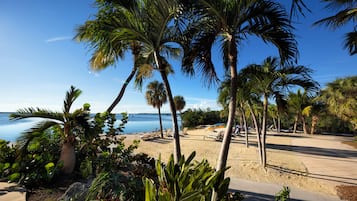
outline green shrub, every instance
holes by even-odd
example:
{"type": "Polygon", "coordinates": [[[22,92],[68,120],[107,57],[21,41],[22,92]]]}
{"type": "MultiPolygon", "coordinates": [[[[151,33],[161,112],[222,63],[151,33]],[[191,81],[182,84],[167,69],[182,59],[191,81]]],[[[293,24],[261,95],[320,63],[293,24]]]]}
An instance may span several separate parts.
{"type": "Polygon", "coordinates": [[[158,180],[156,183],[153,179],[145,178],[143,179],[145,184],[145,200],[149,201],[160,200],[193,200],[191,201],[200,200],[210,200],[213,189],[218,193],[218,200],[229,200],[227,196],[228,187],[230,179],[226,177],[223,181],[219,180],[226,169],[217,172],[212,168],[206,160],[192,162],[195,155],[195,151],[185,160],[184,155],[176,165],[174,162],[172,154],[167,165],[163,165],[159,159],[156,164],[156,169],[158,176],[158,180]]]}
{"type": "Polygon", "coordinates": [[[191,110],[193,109],[189,109],[183,113],[182,114],[183,127],[195,127],[199,125],[206,125],[213,124],[226,121],[222,118],[219,111],[211,111],[207,109],[206,111],[200,109],[196,110],[197,109],[191,110]]]}
{"type": "Polygon", "coordinates": [[[288,187],[284,186],[283,189],[280,190],[275,196],[275,201],[285,201],[289,200],[290,196],[290,189],[288,187]]]}

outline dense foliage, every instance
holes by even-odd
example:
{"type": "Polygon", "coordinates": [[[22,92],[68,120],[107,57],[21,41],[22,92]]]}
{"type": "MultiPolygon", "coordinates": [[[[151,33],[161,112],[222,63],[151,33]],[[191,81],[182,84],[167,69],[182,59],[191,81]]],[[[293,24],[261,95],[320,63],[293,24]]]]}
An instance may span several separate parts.
{"type": "Polygon", "coordinates": [[[189,109],[182,113],[182,117],[183,125],[184,127],[188,127],[192,128],[201,125],[210,125],[225,121],[225,119],[221,117],[221,113],[218,111],[212,111],[208,109],[207,110],[197,109],[189,109]]]}
{"type": "Polygon", "coordinates": [[[184,156],[182,156],[178,163],[174,164],[173,156],[172,154],[166,166],[162,164],[160,158],[156,163],[156,169],[158,177],[158,182],[148,178],[145,178],[145,197],[147,201],[181,200],[193,201],[198,200],[211,200],[211,196],[213,189],[218,193],[218,200],[241,200],[244,198],[238,193],[235,195],[227,194],[230,178],[220,179],[226,169],[216,172],[205,159],[200,162],[192,160],[196,156],[194,151],[186,160],[184,156]]]}

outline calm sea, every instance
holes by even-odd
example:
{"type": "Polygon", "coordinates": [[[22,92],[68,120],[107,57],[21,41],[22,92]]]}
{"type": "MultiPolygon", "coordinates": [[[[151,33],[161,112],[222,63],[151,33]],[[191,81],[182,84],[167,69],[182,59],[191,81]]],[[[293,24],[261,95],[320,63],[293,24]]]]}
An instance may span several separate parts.
{"type": "MultiPolygon", "coordinates": [[[[21,133],[35,125],[41,119],[35,118],[22,120],[18,120],[14,121],[9,119],[9,114],[11,113],[6,113],[0,112],[0,139],[2,139],[13,142],[21,135],[21,133]]],[[[157,130],[160,128],[159,123],[159,116],[156,114],[129,114],[129,118],[128,122],[125,127],[124,132],[126,134],[136,133],[143,132],[147,132],[157,130]]],[[[165,129],[172,128],[172,122],[170,114],[163,114],[162,116],[163,128],[165,129]]],[[[121,119],[121,114],[117,115],[117,119],[121,119]]],[[[178,118],[180,126],[181,122],[179,118],[178,118]]]]}

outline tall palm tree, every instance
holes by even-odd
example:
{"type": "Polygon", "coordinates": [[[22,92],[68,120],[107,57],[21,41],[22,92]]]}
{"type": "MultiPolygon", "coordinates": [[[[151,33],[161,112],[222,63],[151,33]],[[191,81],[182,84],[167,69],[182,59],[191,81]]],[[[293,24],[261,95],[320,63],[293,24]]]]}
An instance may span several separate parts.
{"type": "Polygon", "coordinates": [[[82,91],[72,86],[71,86],[69,91],[67,91],[62,112],[54,112],[49,110],[37,108],[30,108],[20,109],[16,112],[10,115],[10,119],[15,120],[31,118],[42,118],[43,120],[38,123],[32,128],[25,132],[20,138],[19,144],[20,144],[22,150],[26,150],[29,143],[38,135],[42,132],[52,127],[57,126],[61,126],[61,135],[62,147],[59,161],[63,161],[63,167],[62,169],[63,173],[68,174],[72,173],[74,169],[76,160],[75,149],[75,140],[77,135],[79,135],[80,128],[85,128],[89,125],[87,121],[89,118],[89,107],[86,103],[83,108],[75,110],[72,114],[70,111],[71,107],[74,101],[78,98],[82,91]]]}
{"type": "Polygon", "coordinates": [[[171,70],[167,57],[178,58],[181,52],[180,48],[173,46],[173,42],[178,41],[177,34],[181,31],[177,27],[175,21],[180,13],[181,12],[181,8],[176,0],[162,0],[158,1],[148,0],[144,0],[130,1],[135,9],[117,6],[118,1],[104,0],[96,1],[103,3],[109,11],[112,10],[120,12],[120,17],[113,17],[109,22],[105,21],[104,24],[110,23],[115,25],[116,27],[112,33],[111,38],[124,43],[134,41],[140,44],[141,48],[141,52],[144,57],[143,64],[149,65],[155,70],[159,71],[162,78],[170,105],[174,131],[174,159],[177,162],[181,156],[181,152],[179,138],[179,130],[175,106],[169,82],[167,77],[171,70]]]}
{"type": "Polygon", "coordinates": [[[310,74],[312,70],[304,66],[299,66],[287,65],[283,66],[277,58],[273,57],[268,57],[263,61],[261,65],[253,64],[249,65],[240,72],[249,79],[251,83],[254,83],[254,89],[255,93],[260,94],[263,99],[263,111],[261,128],[262,130],[262,151],[263,149],[262,158],[263,159],[262,163],[265,168],[266,164],[266,131],[267,127],[268,107],[268,98],[274,98],[278,106],[283,102],[282,100],[287,91],[290,87],[295,86],[299,86],[303,88],[308,91],[312,92],[317,90],[318,86],[317,82],[313,81],[310,74]]]}
{"type": "Polygon", "coordinates": [[[325,25],[330,28],[334,30],[351,22],[353,27],[353,31],[349,32],[345,35],[344,46],[349,51],[350,55],[352,55],[357,54],[357,1],[355,0],[323,0],[328,3],[326,7],[327,8],[338,8],[342,9],[340,10],[335,14],[331,16],[322,19],[314,23],[316,25],[325,25]]]}
{"type": "Polygon", "coordinates": [[[172,57],[177,57],[180,53],[180,49],[173,46],[168,42],[173,42],[177,33],[177,28],[170,24],[173,18],[177,16],[180,10],[177,2],[175,0],[153,1],[146,0],[142,1],[138,1],[137,4],[138,10],[126,10],[131,15],[125,16],[123,20],[127,22],[121,29],[116,31],[114,35],[115,38],[121,41],[138,41],[142,46],[147,59],[146,63],[151,64],[155,69],[159,71],[163,81],[169,102],[173,121],[175,146],[174,150],[175,154],[174,155],[177,162],[181,155],[179,139],[178,127],[176,111],[170,86],[167,76],[169,67],[169,63],[165,58],[165,56],[172,57]]]}
{"type": "Polygon", "coordinates": [[[186,103],[183,96],[175,96],[174,99],[176,110],[180,112],[181,123],[181,125],[182,123],[181,128],[183,124],[182,119],[182,111],[184,108],[186,104],[186,103]]]}
{"type": "Polygon", "coordinates": [[[194,73],[193,64],[197,62],[197,66],[203,71],[210,82],[216,80],[216,72],[212,60],[212,46],[217,42],[221,49],[223,61],[225,69],[229,72],[231,81],[231,88],[229,106],[229,113],[221,150],[218,158],[216,170],[220,170],[225,169],[226,165],[231,137],[232,128],[234,121],[236,106],[237,76],[238,50],[243,40],[247,39],[247,35],[253,35],[261,38],[264,42],[271,43],[277,47],[279,51],[281,59],[284,62],[296,58],[297,52],[296,42],[292,33],[292,28],[288,16],[283,7],[279,4],[271,1],[263,0],[235,0],[227,1],[205,0],[199,0],[197,1],[187,1],[197,8],[197,17],[194,19],[199,19],[198,26],[200,28],[191,44],[190,52],[186,53],[185,58],[183,62],[186,72],[194,73]]]}
{"type": "Polygon", "coordinates": [[[127,41],[117,40],[114,36],[113,32],[120,28],[123,22],[121,20],[123,15],[125,15],[120,8],[130,9],[136,9],[134,1],[119,1],[113,2],[118,9],[114,9],[104,2],[97,1],[97,6],[99,11],[94,20],[89,20],[75,30],[77,33],[75,37],[77,41],[86,43],[94,51],[90,60],[90,66],[92,70],[99,71],[104,69],[117,63],[119,59],[122,59],[127,50],[131,50],[134,62],[132,69],[122,86],[117,96],[106,111],[110,114],[122,98],[128,85],[136,74],[135,85],[139,88],[141,88],[143,79],[151,76],[151,71],[149,67],[143,68],[143,63],[142,46],[137,41],[127,41]],[[116,21],[113,20],[115,17],[116,21]]]}
{"type": "Polygon", "coordinates": [[[163,104],[167,102],[167,98],[164,85],[161,83],[157,81],[153,81],[148,84],[146,93],[145,94],[146,99],[148,104],[153,106],[153,107],[158,109],[159,119],[160,124],[160,128],[161,138],[163,138],[163,132],[161,114],[161,108],[163,104]]]}

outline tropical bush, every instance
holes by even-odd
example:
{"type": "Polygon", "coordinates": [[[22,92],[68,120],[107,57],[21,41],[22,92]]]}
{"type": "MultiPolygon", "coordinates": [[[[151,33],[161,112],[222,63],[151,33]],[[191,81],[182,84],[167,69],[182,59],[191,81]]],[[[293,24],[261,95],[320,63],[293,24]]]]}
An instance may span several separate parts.
{"type": "Polygon", "coordinates": [[[174,163],[173,154],[166,165],[162,164],[160,158],[156,163],[156,169],[158,177],[158,181],[148,178],[144,178],[145,188],[145,200],[149,201],[164,200],[191,200],[193,201],[198,200],[211,200],[211,197],[213,189],[218,193],[218,200],[235,200],[241,200],[242,197],[231,194],[227,194],[230,179],[225,177],[224,181],[220,179],[226,169],[216,172],[209,164],[207,160],[203,160],[200,162],[192,160],[196,156],[194,151],[186,160],[183,155],[177,164],[174,163]]]}
{"type": "Polygon", "coordinates": [[[16,146],[10,147],[1,140],[0,141],[1,156],[0,167],[2,174],[1,176],[6,178],[12,182],[18,182],[25,185],[28,188],[49,184],[58,174],[61,167],[61,163],[57,163],[58,159],[59,159],[58,154],[53,154],[60,152],[59,139],[53,130],[51,131],[47,131],[36,133],[36,136],[27,144],[25,149],[20,149],[21,145],[17,144],[16,146]]]}
{"type": "Polygon", "coordinates": [[[206,111],[201,109],[188,109],[188,110],[183,113],[182,112],[182,116],[183,126],[186,127],[191,127],[189,128],[195,127],[201,125],[206,125],[213,124],[221,122],[225,122],[225,119],[221,117],[220,112],[218,111],[210,111],[208,108],[206,111]]]}

